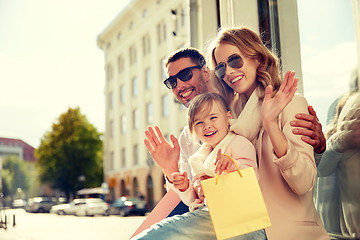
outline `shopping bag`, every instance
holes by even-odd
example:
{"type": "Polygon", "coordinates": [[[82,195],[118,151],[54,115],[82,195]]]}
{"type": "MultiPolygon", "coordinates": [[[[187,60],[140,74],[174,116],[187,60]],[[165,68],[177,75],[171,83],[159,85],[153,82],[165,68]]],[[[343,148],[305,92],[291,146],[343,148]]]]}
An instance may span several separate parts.
{"type": "Polygon", "coordinates": [[[176,208],[182,207],[178,205],[181,204],[181,200],[176,192],[170,189],[163,197],[143,222],[131,237],[130,239],[137,235],[144,230],[148,228],[152,225],[156,223],[165,218],[174,214],[174,211],[181,211],[176,208]]]}
{"type": "Polygon", "coordinates": [[[253,167],[250,167],[245,169],[240,170],[216,177],[201,181],[201,183],[210,215],[216,235],[218,239],[226,239],[258,230],[271,226],[270,220],[260,189],[253,167]]]}

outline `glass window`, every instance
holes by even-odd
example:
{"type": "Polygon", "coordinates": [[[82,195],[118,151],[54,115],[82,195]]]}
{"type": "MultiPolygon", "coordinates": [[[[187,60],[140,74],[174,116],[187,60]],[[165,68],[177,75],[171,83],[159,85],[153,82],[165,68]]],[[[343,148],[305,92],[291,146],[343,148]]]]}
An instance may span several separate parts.
{"type": "Polygon", "coordinates": [[[130,47],[129,50],[130,65],[134,65],[132,64],[136,63],[137,59],[136,54],[136,49],[134,45],[130,47]]]}
{"type": "Polygon", "coordinates": [[[109,134],[110,138],[113,138],[114,134],[113,130],[114,132],[114,123],[112,119],[109,124],[109,134]]]}
{"type": "Polygon", "coordinates": [[[166,25],[163,21],[163,40],[165,41],[167,36],[166,25]]]}
{"type": "Polygon", "coordinates": [[[169,113],[169,97],[168,95],[164,95],[162,98],[162,116],[164,117],[168,117],[169,113]]]}
{"type": "Polygon", "coordinates": [[[123,148],[121,150],[121,166],[124,167],[126,166],[126,150],[127,149],[123,148]]]}
{"type": "Polygon", "coordinates": [[[120,87],[120,94],[119,92],[120,96],[120,102],[123,103],[125,102],[125,87],[126,86],[122,85],[120,87]]]}
{"type": "Polygon", "coordinates": [[[147,123],[150,124],[153,122],[153,114],[152,103],[148,103],[146,106],[146,113],[147,119],[147,123]]]}
{"type": "Polygon", "coordinates": [[[111,64],[107,64],[106,71],[106,78],[108,81],[112,80],[113,76],[113,69],[111,64]]]}
{"type": "Polygon", "coordinates": [[[109,166],[110,170],[113,170],[114,168],[114,152],[112,152],[114,151],[110,152],[110,157],[109,166]]]}
{"type": "Polygon", "coordinates": [[[162,59],[160,63],[160,68],[162,69],[160,69],[162,80],[162,81],[166,79],[167,77],[167,73],[165,71],[165,61],[167,60],[163,59],[162,59]]]}
{"type": "Polygon", "coordinates": [[[133,112],[133,127],[134,129],[138,129],[139,127],[139,112],[136,108],[133,112]]]}
{"type": "Polygon", "coordinates": [[[162,41],[161,36],[161,25],[159,22],[157,25],[157,34],[158,44],[161,44],[162,41]]]}
{"type": "Polygon", "coordinates": [[[113,107],[113,92],[111,91],[108,96],[108,99],[109,109],[112,109],[113,107]]]}
{"type": "Polygon", "coordinates": [[[132,92],[133,96],[138,96],[138,88],[137,81],[137,77],[134,77],[132,80],[132,92]]]}
{"type": "Polygon", "coordinates": [[[118,73],[119,73],[123,72],[124,68],[124,61],[122,56],[118,56],[117,62],[118,64],[118,73]]]}
{"type": "Polygon", "coordinates": [[[148,67],[145,71],[145,84],[147,89],[150,89],[152,87],[151,74],[151,69],[149,68],[148,67]]]}
{"type": "Polygon", "coordinates": [[[126,133],[126,118],[125,114],[121,116],[121,133],[124,134],[126,133]]]}
{"type": "Polygon", "coordinates": [[[134,163],[134,165],[138,165],[138,146],[136,143],[133,148],[134,163]]]}
{"type": "Polygon", "coordinates": [[[144,9],[143,14],[143,18],[146,18],[148,15],[148,10],[146,9],[144,9]]]}
{"type": "Polygon", "coordinates": [[[182,8],[181,11],[181,17],[182,21],[181,19],[181,25],[184,26],[185,26],[185,17],[184,8],[182,8]]]}

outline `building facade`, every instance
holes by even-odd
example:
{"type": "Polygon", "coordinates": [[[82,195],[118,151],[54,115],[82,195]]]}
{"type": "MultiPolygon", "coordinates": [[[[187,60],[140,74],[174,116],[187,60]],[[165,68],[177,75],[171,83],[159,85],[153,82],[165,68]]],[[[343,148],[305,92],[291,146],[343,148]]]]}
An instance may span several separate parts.
{"type": "MultiPolygon", "coordinates": [[[[106,125],[104,141],[104,176],[110,190],[110,201],[124,195],[134,196],[143,194],[149,204],[153,206],[159,201],[166,191],[164,187],[165,180],[161,169],[154,163],[143,142],[145,137],[144,132],[149,125],[159,125],[167,139],[170,134],[178,135],[186,124],[186,108],[175,101],[170,90],[163,85],[163,80],[167,77],[164,71],[164,61],[168,55],[179,48],[191,46],[204,51],[208,40],[215,36],[219,27],[238,26],[247,26],[259,32],[265,33],[264,37],[269,47],[274,49],[281,56],[284,69],[294,69],[301,80],[301,72],[299,32],[297,16],[297,0],[261,0],[257,1],[249,0],[240,1],[232,0],[132,0],[124,10],[98,35],[97,42],[98,46],[103,50],[105,59],[105,71],[106,125]]],[[[300,82],[299,92],[303,92],[300,82]]]]}
{"type": "Polygon", "coordinates": [[[4,158],[9,155],[15,155],[24,160],[28,162],[32,162],[32,163],[36,162],[36,158],[34,154],[35,148],[23,141],[24,140],[9,138],[4,138],[0,137],[0,157],[4,158]]]}

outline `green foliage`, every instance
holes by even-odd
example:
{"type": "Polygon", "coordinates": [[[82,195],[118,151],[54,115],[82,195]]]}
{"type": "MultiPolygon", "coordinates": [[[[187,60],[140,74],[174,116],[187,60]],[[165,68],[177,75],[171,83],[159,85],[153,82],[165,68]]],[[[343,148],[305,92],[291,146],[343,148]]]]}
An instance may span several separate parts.
{"type": "Polygon", "coordinates": [[[44,183],[50,183],[55,188],[62,190],[68,197],[70,193],[74,193],[79,189],[85,187],[95,187],[100,185],[103,179],[102,160],[102,144],[101,135],[93,125],[89,123],[85,116],[81,114],[79,108],[69,108],[67,112],[63,113],[59,118],[57,123],[53,123],[51,131],[47,132],[41,140],[41,144],[36,151],[36,155],[38,159],[37,166],[39,173],[40,181],[44,183]],[[85,180],[83,182],[79,180],[79,176],[84,176],[85,180]]]}
{"type": "Polygon", "coordinates": [[[11,155],[6,157],[3,161],[2,170],[2,190],[4,194],[4,196],[14,196],[16,193],[18,188],[22,188],[22,191],[27,191],[29,188],[28,180],[29,178],[27,170],[26,162],[25,162],[17,156],[13,155],[11,155]]]}

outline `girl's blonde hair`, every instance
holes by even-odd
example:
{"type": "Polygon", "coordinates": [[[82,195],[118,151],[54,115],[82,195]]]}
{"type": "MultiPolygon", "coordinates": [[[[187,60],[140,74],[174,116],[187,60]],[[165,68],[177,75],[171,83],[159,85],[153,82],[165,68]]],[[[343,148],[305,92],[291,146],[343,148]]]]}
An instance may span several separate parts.
{"type": "Polygon", "coordinates": [[[193,133],[195,118],[195,116],[200,110],[205,109],[209,112],[214,103],[216,103],[220,105],[221,109],[223,109],[225,114],[230,110],[226,102],[222,96],[217,93],[203,93],[205,94],[200,94],[195,97],[192,99],[188,108],[188,126],[191,134],[192,133],[193,133]]]}
{"type": "MultiPolygon", "coordinates": [[[[243,27],[241,28],[230,28],[221,30],[213,41],[209,49],[210,57],[210,67],[213,72],[217,64],[215,57],[215,50],[219,45],[224,43],[233,45],[237,47],[243,55],[255,58],[259,61],[259,65],[257,69],[257,76],[256,81],[258,82],[259,96],[260,101],[262,101],[265,94],[265,90],[268,85],[272,85],[274,90],[275,95],[281,84],[281,79],[279,71],[279,61],[276,55],[269,50],[263,43],[258,34],[247,28],[243,27]]],[[[214,86],[225,99],[228,105],[230,104],[235,94],[234,90],[226,84],[223,80],[213,76],[213,82],[214,86]]]]}

